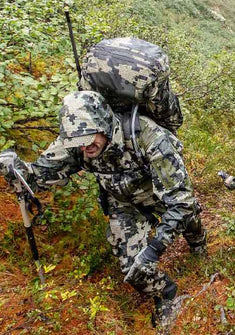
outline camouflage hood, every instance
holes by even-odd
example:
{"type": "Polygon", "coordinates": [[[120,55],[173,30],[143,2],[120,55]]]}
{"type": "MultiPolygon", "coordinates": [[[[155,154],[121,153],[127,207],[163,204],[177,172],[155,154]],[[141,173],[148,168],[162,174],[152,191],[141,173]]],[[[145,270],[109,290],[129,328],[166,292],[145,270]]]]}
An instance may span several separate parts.
{"type": "Polygon", "coordinates": [[[115,118],[111,108],[105,101],[102,95],[96,92],[90,91],[73,92],[66,96],[63,101],[63,106],[60,113],[60,136],[65,147],[74,147],[91,144],[94,140],[96,133],[104,133],[110,140],[112,136],[112,130],[115,125],[115,118]]]}

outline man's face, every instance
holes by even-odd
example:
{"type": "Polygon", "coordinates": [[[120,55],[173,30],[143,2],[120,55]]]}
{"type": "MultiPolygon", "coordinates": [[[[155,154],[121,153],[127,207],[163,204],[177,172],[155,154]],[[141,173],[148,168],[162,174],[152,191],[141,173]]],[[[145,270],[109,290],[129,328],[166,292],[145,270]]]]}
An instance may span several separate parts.
{"type": "Polygon", "coordinates": [[[94,142],[87,146],[81,146],[80,149],[84,152],[84,156],[88,158],[94,158],[100,155],[101,151],[102,152],[106,145],[108,141],[107,137],[103,134],[101,133],[97,133],[94,142]]]}

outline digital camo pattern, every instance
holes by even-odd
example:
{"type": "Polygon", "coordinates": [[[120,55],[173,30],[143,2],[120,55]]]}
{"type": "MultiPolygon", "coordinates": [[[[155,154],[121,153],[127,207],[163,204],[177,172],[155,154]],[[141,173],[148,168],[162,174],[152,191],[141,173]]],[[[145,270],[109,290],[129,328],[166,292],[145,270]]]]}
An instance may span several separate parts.
{"type": "Polygon", "coordinates": [[[176,134],[177,129],[182,125],[183,121],[183,116],[181,111],[179,102],[177,97],[172,91],[168,80],[164,82],[164,83],[155,96],[151,101],[149,100],[146,105],[146,112],[142,113],[148,116],[153,119],[156,123],[165,128],[169,130],[173,133],[176,134]]]}
{"type": "Polygon", "coordinates": [[[141,102],[153,99],[158,91],[158,87],[165,81],[170,73],[170,70],[167,56],[160,47],[145,41],[134,38],[114,38],[116,39],[103,40],[93,47],[88,53],[82,65],[82,76],[92,87],[96,87],[103,92],[107,91],[114,96],[123,96],[136,101],[141,102]]]}
{"type": "Polygon", "coordinates": [[[224,183],[227,188],[231,190],[234,190],[235,188],[235,178],[234,176],[230,176],[226,179],[225,179],[224,183]]]}
{"type": "Polygon", "coordinates": [[[29,167],[27,164],[20,160],[20,159],[16,153],[11,149],[3,150],[0,154],[0,176],[4,176],[10,182],[13,176],[14,179],[14,175],[12,171],[11,172],[11,167],[13,167],[17,170],[20,171],[23,176],[26,175],[27,177],[29,167]]]}
{"type": "Polygon", "coordinates": [[[15,166],[15,162],[17,161],[17,155],[14,151],[10,150],[6,150],[0,153],[0,174],[1,176],[5,176],[10,172],[9,169],[10,166],[15,166]]]}
{"type": "Polygon", "coordinates": [[[84,91],[80,92],[75,92],[68,95],[64,98],[63,102],[63,106],[60,112],[60,136],[62,140],[67,141],[72,141],[75,137],[85,136],[93,134],[100,132],[104,132],[108,137],[111,137],[113,117],[112,116],[113,114],[110,106],[106,103],[104,98],[99,93],[90,91],[84,91]]]}
{"type": "Polygon", "coordinates": [[[235,188],[235,177],[231,175],[230,175],[224,171],[222,170],[221,169],[218,173],[218,177],[219,176],[223,179],[224,183],[225,186],[230,190],[234,190],[235,188]]]}
{"type": "Polygon", "coordinates": [[[126,111],[126,106],[132,102],[137,102],[141,104],[141,113],[151,117],[160,125],[175,133],[178,128],[182,125],[183,119],[178,100],[172,91],[168,79],[170,72],[168,57],[160,47],[145,41],[134,38],[114,38],[116,39],[103,40],[93,47],[87,54],[82,65],[82,78],[80,84],[83,89],[98,91],[104,96],[115,112],[121,113],[126,111]]]}
{"type": "MultiPolygon", "coordinates": [[[[142,248],[146,246],[151,227],[136,206],[141,205],[145,208],[150,208],[161,220],[155,232],[156,238],[166,246],[173,241],[176,235],[182,233],[192,248],[205,244],[205,234],[198,216],[199,211],[181,155],[182,146],[178,139],[169,131],[159,126],[149,118],[140,115],[141,132],[138,140],[138,144],[150,165],[150,174],[143,170],[136,158],[131,142],[124,139],[120,123],[117,118],[113,126],[112,139],[102,154],[92,159],[85,158],[82,164],[81,151],[77,148],[65,149],[59,137],[31,166],[34,172],[28,179],[37,183],[38,187],[47,187],[52,184],[60,184],[67,181],[70,175],[78,171],[82,168],[95,174],[98,181],[108,193],[110,225],[108,232],[108,239],[112,246],[114,254],[119,257],[122,271],[127,275],[136,257],[142,248]]],[[[141,275],[137,281],[130,281],[134,287],[150,296],[160,294],[167,285],[166,275],[158,270],[156,264],[152,263],[146,268],[142,268],[141,275]]]]}
{"type": "Polygon", "coordinates": [[[136,262],[138,262],[138,254],[147,246],[152,227],[143,215],[131,204],[117,201],[114,197],[110,196],[109,198],[110,210],[110,225],[107,231],[107,239],[112,247],[114,255],[118,257],[119,259],[121,270],[125,275],[125,281],[129,283],[137,290],[149,296],[153,296],[161,294],[167,286],[171,285],[172,283],[169,278],[164,272],[157,269],[157,264],[152,262],[146,265],[142,265],[139,261],[138,276],[133,279],[130,274],[132,265],[136,262]]]}
{"type": "Polygon", "coordinates": [[[96,132],[95,134],[85,135],[78,137],[68,138],[64,138],[63,140],[63,144],[65,148],[82,147],[91,145],[95,140],[96,136],[96,132]]]}

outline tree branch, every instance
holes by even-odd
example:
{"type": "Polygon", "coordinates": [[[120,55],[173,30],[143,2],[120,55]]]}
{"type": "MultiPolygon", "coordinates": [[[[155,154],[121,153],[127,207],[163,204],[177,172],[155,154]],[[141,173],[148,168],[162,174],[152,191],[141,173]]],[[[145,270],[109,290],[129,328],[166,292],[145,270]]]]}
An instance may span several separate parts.
{"type": "Polygon", "coordinates": [[[210,282],[204,285],[201,291],[200,291],[196,294],[194,298],[198,297],[199,295],[206,291],[215,280],[216,278],[220,276],[220,273],[215,273],[215,274],[211,276],[210,282]]]}

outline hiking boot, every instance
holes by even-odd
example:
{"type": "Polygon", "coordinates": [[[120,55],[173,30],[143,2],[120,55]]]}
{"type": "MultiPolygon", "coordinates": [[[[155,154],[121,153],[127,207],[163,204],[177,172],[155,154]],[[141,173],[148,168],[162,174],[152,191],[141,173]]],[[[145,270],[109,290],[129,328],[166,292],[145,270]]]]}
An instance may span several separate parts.
{"type": "Polygon", "coordinates": [[[166,299],[162,299],[159,297],[154,297],[155,307],[155,316],[153,312],[152,317],[152,323],[156,328],[157,323],[163,327],[164,328],[168,328],[172,326],[178,315],[181,309],[181,307],[183,300],[190,297],[189,295],[182,295],[172,300],[166,299]]]}
{"type": "Polygon", "coordinates": [[[162,320],[162,317],[168,314],[168,306],[174,299],[176,295],[177,290],[177,286],[175,282],[173,282],[169,276],[165,274],[164,279],[166,283],[166,285],[163,290],[162,292],[162,296],[161,297],[157,296],[154,297],[155,310],[152,314],[152,324],[155,329],[157,325],[158,324],[156,323],[161,324],[162,320]]]}
{"type": "Polygon", "coordinates": [[[177,311],[177,304],[175,304],[175,299],[173,300],[163,300],[162,303],[162,310],[159,316],[160,320],[160,323],[162,327],[168,327],[172,325],[172,324],[175,320],[177,316],[179,311],[177,311]]]}
{"type": "Polygon", "coordinates": [[[152,316],[152,322],[154,326],[154,322],[153,321],[155,321],[155,328],[157,324],[161,325],[163,327],[169,326],[172,322],[174,319],[175,314],[174,311],[174,306],[173,301],[175,300],[164,300],[159,297],[154,297],[155,307],[155,314],[154,316],[154,312],[152,316]]]}

